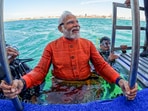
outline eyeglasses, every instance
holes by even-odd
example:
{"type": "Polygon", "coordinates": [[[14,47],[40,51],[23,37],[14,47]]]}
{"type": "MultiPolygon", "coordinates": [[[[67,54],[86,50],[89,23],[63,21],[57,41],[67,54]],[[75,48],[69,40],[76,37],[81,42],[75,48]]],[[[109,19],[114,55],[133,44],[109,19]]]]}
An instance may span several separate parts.
{"type": "MultiPolygon", "coordinates": [[[[79,23],[78,20],[70,20],[65,23],[68,25],[77,23],[78,24],[79,23]]],[[[62,23],[58,26],[64,25],[64,23],[62,23]]]]}
{"type": "Polygon", "coordinates": [[[62,24],[59,24],[59,26],[64,25],[64,23],[60,23],[62,24]]]}
{"type": "Polygon", "coordinates": [[[110,45],[110,41],[106,40],[103,40],[100,45],[104,46],[105,47],[109,47],[110,45]]]}
{"type": "Polygon", "coordinates": [[[78,20],[70,20],[66,22],[67,25],[72,24],[78,23],[78,20]]]}

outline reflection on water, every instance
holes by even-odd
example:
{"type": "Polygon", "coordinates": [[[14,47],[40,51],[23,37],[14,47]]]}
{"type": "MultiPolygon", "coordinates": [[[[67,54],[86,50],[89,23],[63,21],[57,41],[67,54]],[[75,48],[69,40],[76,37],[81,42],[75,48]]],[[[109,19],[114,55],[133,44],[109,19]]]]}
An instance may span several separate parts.
{"type": "Polygon", "coordinates": [[[86,80],[82,81],[69,81],[61,80],[54,78],[49,74],[46,78],[45,82],[43,86],[43,90],[41,91],[41,95],[37,98],[37,102],[40,104],[45,104],[43,105],[50,104],[71,104],[84,103],[96,100],[110,99],[115,97],[120,94],[121,94],[121,91],[119,87],[113,84],[110,84],[103,80],[103,78],[95,74],[92,74],[92,76],[86,80]]]}
{"type": "MultiPolygon", "coordinates": [[[[97,100],[107,100],[115,98],[118,96],[123,96],[121,89],[117,85],[108,83],[108,82],[98,75],[94,73],[93,73],[91,77],[86,80],[82,81],[67,81],[56,79],[52,76],[51,72],[50,71],[46,77],[44,84],[43,83],[41,92],[40,96],[37,99],[37,103],[46,105],[49,104],[70,104],[85,103],[97,100]]],[[[128,75],[129,77],[127,70],[120,65],[120,71],[118,70],[121,77],[127,80],[128,80],[128,75]]],[[[138,89],[141,90],[142,88],[142,87],[138,82],[138,89]]],[[[117,66],[119,65],[118,63],[117,66]]]]}

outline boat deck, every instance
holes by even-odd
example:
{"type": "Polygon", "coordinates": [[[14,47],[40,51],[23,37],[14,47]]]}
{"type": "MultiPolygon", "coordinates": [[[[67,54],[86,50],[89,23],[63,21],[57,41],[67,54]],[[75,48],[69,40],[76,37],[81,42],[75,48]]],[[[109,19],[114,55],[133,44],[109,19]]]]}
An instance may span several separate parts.
{"type": "MultiPolygon", "coordinates": [[[[148,87],[148,64],[147,66],[148,62],[148,57],[139,57],[139,62],[137,76],[137,80],[141,83],[146,87],[148,87]]],[[[131,54],[126,54],[128,53],[124,54],[121,54],[117,60],[116,58],[116,61],[129,71],[130,71],[131,61],[131,54]]]]}

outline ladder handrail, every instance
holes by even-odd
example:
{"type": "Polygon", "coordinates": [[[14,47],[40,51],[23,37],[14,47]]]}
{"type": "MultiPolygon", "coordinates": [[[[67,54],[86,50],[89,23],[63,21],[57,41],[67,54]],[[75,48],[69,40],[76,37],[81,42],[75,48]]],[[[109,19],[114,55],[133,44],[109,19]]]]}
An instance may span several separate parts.
{"type": "MultiPolygon", "coordinates": [[[[115,47],[115,42],[116,32],[117,28],[119,30],[132,30],[132,26],[120,26],[116,24],[117,18],[117,8],[119,7],[123,8],[127,8],[130,9],[131,7],[132,6],[128,6],[125,4],[121,3],[113,2],[113,9],[112,24],[112,38],[111,45],[112,43],[111,48],[111,52],[116,51],[114,50],[118,50],[122,49],[119,47],[115,47]]],[[[140,10],[144,11],[144,7],[139,7],[139,11],[140,10]]],[[[140,30],[146,30],[146,28],[144,27],[140,27],[140,30]]],[[[127,49],[131,49],[131,48],[129,45],[127,49]]],[[[140,48],[143,48],[143,46],[140,46],[140,48]]]]}
{"type": "Polygon", "coordinates": [[[139,8],[139,4],[138,0],[131,0],[132,18],[132,22],[133,20],[132,25],[133,26],[132,33],[133,37],[132,35],[132,42],[133,40],[132,45],[132,56],[131,61],[132,59],[131,64],[130,70],[129,83],[130,87],[133,88],[136,82],[137,78],[138,67],[139,59],[140,42],[140,15],[139,8]]]}

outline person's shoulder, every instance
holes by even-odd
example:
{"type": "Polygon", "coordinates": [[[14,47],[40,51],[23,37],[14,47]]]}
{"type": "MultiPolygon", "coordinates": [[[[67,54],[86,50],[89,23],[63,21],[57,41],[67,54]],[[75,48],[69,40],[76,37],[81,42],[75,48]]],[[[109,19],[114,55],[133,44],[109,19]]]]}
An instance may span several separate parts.
{"type": "Polygon", "coordinates": [[[58,43],[57,42],[61,39],[61,37],[59,38],[54,40],[46,44],[45,49],[47,49],[51,47],[56,46],[54,45],[58,43]]]}
{"type": "Polygon", "coordinates": [[[79,37],[80,40],[89,41],[91,41],[87,39],[82,37],[79,37]]]}
{"type": "Polygon", "coordinates": [[[94,47],[95,46],[92,41],[89,40],[85,38],[79,38],[79,43],[84,46],[87,47],[92,47],[93,46],[94,47]]]}
{"type": "Polygon", "coordinates": [[[93,43],[91,41],[85,38],[80,37],[79,40],[84,42],[93,43]]]}
{"type": "Polygon", "coordinates": [[[62,37],[60,37],[48,43],[47,45],[51,45],[56,43],[62,40],[62,37]]]}

